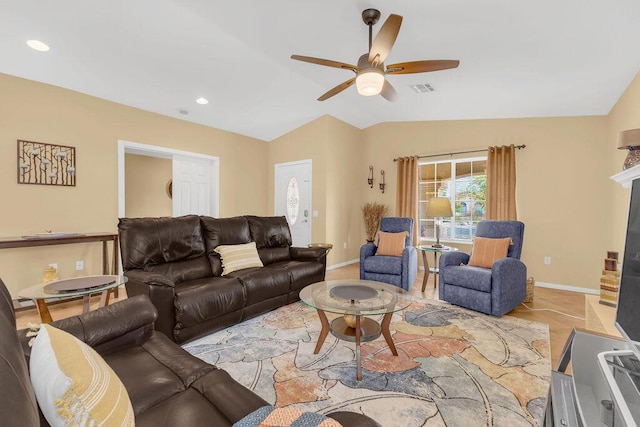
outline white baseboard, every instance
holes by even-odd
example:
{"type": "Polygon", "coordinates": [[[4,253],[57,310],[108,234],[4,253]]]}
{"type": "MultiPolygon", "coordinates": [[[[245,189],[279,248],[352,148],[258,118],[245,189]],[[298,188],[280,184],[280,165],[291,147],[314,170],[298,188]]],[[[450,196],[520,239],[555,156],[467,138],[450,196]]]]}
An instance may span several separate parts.
{"type": "Polygon", "coordinates": [[[343,267],[349,265],[357,263],[359,263],[359,259],[355,259],[337,264],[331,265],[332,266],[327,266],[326,270],[332,270],[343,267]]]}
{"type": "Polygon", "coordinates": [[[535,286],[544,288],[548,288],[567,291],[587,294],[598,295],[600,294],[599,290],[589,289],[580,287],[550,283],[540,282],[535,281],[535,286]]]}

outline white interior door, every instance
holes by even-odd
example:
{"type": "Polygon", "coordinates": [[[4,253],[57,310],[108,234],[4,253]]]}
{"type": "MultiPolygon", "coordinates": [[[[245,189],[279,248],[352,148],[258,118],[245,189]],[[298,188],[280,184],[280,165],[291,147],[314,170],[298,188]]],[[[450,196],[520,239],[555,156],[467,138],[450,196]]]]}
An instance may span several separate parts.
{"type": "Polygon", "coordinates": [[[274,193],[275,195],[274,212],[276,216],[284,215],[287,219],[292,234],[293,246],[298,247],[306,247],[311,241],[311,194],[312,160],[304,160],[302,161],[278,164],[275,165],[275,186],[274,193]]]}
{"type": "Polygon", "coordinates": [[[172,177],[173,185],[173,216],[179,216],[193,214],[211,216],[211,210],[210,191],[212,171],[211,162],[206,160],[180,156],[173,156],[172,160],[173,162],[172,177]]]}

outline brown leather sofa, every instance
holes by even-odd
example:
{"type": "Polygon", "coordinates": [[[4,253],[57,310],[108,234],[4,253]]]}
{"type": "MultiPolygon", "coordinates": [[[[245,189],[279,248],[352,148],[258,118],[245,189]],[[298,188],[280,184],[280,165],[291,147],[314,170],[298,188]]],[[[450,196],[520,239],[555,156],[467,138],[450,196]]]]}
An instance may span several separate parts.
{"type": "MultiPolygon", "coordinates": [[[[268,404],[263,399],[231,378],[227,372],[192,356],[161,333],[154,330],[154,322],[157,318],[157,311],[146,296],[137,296],[82,315],[54,322],[53,326],[67,331],[94,348],[111,367],[124,384],[132,403],[138,427],[230,426],[258,408],[268,404]]],[[[50,426],[39,412],[29,377],[27,360],[30,352],[25,330],[16,332],[16,327],[12,301],[4,283],[0,280],[0,415],[0,425],[10,427],[50,426]]],[[[376,427],[378,423],[363,415],[351,412],[336,412],[329,415],[345,426],[376,427]]]]}
{"type": "Polygon", "coordinates": [[[324,280],[326,269],[326,251],[321,248],[293,248],[289,227],[284,217],[268,217],[246,216],[220,219],[191,215],[175,218],[121,218],[118,225],[123,269],[128,279],[126,286],[128,296],[148,295],[160,314],[155,327],[179,344],[240,322],[247,319],[299,300],[299,291],[309,284],[324,280]],[[247,243],[255,241],[263,267],[243,269],[221,277],[222,267],[220,256],[213,250],[220,245],[231,245],[247,243]]]}

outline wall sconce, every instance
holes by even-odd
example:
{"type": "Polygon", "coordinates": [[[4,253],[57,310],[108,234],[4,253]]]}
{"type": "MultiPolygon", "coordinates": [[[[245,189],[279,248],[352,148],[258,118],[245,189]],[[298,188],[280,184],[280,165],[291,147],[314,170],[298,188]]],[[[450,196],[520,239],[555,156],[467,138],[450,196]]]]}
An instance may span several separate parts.
{"type": "Polygon", "coordinates": [[[368,179],[367,181],[371,188],[373,188],[373,166],[370,165],[369,168],[369,174],[368,179]]]}
{"type": "Polygon", "coordinates": [[[385,174],[384,170],[381,170],[381,182],[379,183],[379,187],[382,193],[384,193],[385,185],[386,185],[385,180],[385,174]]]}

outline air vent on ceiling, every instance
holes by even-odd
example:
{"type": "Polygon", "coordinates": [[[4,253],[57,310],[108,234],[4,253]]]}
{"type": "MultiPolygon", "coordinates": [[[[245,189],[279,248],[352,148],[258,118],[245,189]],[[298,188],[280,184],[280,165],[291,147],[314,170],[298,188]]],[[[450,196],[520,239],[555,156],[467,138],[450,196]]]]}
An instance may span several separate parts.
{"type": "Polygon", "coordinates": [[[417,93],[425,93],[434,92],[435,90],[431,85],[427,83],[422,83],[424,84],[418,84],[410,85],[411,88],[417,93]]]}

